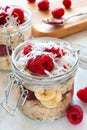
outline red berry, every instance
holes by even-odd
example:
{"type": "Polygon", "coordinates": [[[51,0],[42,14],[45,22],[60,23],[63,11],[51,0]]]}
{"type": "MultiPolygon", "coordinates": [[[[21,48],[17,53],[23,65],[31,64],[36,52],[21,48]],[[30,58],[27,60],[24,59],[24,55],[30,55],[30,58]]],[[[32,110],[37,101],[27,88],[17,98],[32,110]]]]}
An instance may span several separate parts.
{"type": "Polygon", "coordinates": [[[87,103],[87,87],[84,88],[79,90],[78,89],[77,94],[78,98],[85,103],[87,103]]]}
{"type": "Polygon", "coordinates": [[[35,63],[36,62],[34,58],[32,58],[28,60],[27,67],[32,73],[36,73],[36,68],[37,70],[35,63]]]}
{"type": "MultiPolygon", "coordinates": [[[[27,98],[25,99],[30,100],[35,100],[36,98],[34,92],[25,88],[26,87],[23,87],[25,91],[26,89],[28,91],[27,98]]],[[[25,95],[22,96],[25,97],[25,95]]],[[[21,90],[20,93],[22,92],[21,90]]]]}
{"type": "Polygon", "coordinates": [[[26,0],[30,3],[32,3],[36,1],[37,0],[26,0]]]}
{"type": "Polygon", "coordinates": [[[39,55],[35,58],[31,58],[33,59],[28,60],[27,67],[29,70],[35,74],[35,73],[41,75],[45,75],[45,73],[46,75],[45,70],[49,71],[49,72],[53,69],[54,65],[53,61],[49,55],[41,54],[43,55],[39,55]]]}
{"type": "MultiPolygon", "coordinates": [[[[7,51],[6,45],[2,44],[0,44],[0,56],[6,56],[8,54],[7,51]]],[[[12,51],[9,47],[8,49],[10,56],[12,52],[12,51]]]]}
{"type": "Polygon", "coordinates": [[[0,14],[0,25],[4,25],[6,23],[6,19],[8,15],[5,11],[1,11],[0,14]]]}
{"type": "Polygon", "coordinates": [[[37,7],[41,10],[48,10],[49,8],[49,1],[47,0],[40,0],[37,5],[39,6],[37,7]]]}
{"type": "Polygon", "coordinates": [[[32,52],[32,46],[33,45],[29,44],[25,46],[23,52],[24,55],[28,54],[31,50],[32,52]]]}
{"type": "Polygon", "coordinates": [[[63,4],[68,10],[70,8],[72,4],[71,0],[63,0],[63,4]]]}
{"type": "Polygon", "coordinates": [[[53,9],[51,13],[53,14],[51,15],[55,18],[59,18],[58,19],[62,17],[63,16],[65,12],[63,8],[57,8],[53,9]]]}
{"type": "Polygon", "coordinates": [[[51,47],[53,48],[48,49],[50,48],[46,48],[45,51],[50,52],[54,53],[52,54],[57,54],[57,57],[60,57],[58,58],[62,57],[63,53],[63,49],[59,48],[55,49],[57,48],[51,47]]]}
{"type": "Polygon", "coordinates": [[[70,122],[71,123],[75,125],[80,123],[82,121],[83,117],[83,112],[82,108],[78,105],[73,105],[69,107],[67,111],[67,117],[70,122]]]}
{"type": "Polygon", "coordinates": [[[27,100],[35,100],[36,98],[33,91],[28,90],[27,100]]]}
{"type": "Polygon", "coordinates": [[[14,18],[18,18],[17,19],[18,24],[22,24],[24,21],[24,11],[20,8],[14,8],[12,11],[12,15],[14,18]]]}

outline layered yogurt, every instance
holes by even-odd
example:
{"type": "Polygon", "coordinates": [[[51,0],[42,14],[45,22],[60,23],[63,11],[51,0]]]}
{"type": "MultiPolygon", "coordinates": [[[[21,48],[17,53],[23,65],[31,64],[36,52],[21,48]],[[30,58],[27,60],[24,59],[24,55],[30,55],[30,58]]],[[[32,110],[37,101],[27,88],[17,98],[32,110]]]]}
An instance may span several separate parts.
{"type": "Polygon", "coordinates": [[[31,36],[31,15],[30,11],[27,10],[22,7],[14,5],[10,5],[6,6],[0,6],[0,69],[3,70],[7,70],[11,69],[11,65],[9,59],[9,58],[11,54],[11,49],[13,49],[21,42],[30,38],[31,36]]]}
{"type": "Polygon", "coordinates": [[[78,61],[78,57],[76,53],[69,45],[64,42],[49,38],[47,39],[42,38],[42,43],[41,41],[41,37],[39,40],[37,39],[29,41],[24,44],[16,49],[14,52],[16,55],[13,54],[13,63],[22,79],[23,79],[23,83],[24,89],[28,91],[27,97],[25,102],[23,106],[21,108],[25,114],[26,115],[30,117],[35,119],[48,120],[53,120],[61,117],[64,116],[67,109],[70,104],[71,104],[74,90],[74,79],[77,68],[78,61]]]}

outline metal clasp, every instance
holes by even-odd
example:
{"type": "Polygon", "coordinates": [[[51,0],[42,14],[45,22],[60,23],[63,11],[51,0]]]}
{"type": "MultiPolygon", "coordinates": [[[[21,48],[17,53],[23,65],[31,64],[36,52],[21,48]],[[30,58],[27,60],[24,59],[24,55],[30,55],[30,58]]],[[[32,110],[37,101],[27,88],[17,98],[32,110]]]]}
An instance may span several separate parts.
{"type": "MultiPolygon", "coordinates": [[[[4,99],[1,103],[1,105],[10,115],[14,116],[15,113],[17,108],[23,106],[23,105],[25,102],[27,97],[28,91],[29,90],[24,90],[23,86],[22,81],[18,79],[15,75],[16,74],[10,73],[9,75],[9,79],[10,81],[5,92],[5,98],[4,99]],[[15,92],[15,88],[17,92],[17,88],[20,88],[18,89],[22,91],[18,91],[20,92],[16,94],[19,94],[16,96],[19,96],[17,100],[17,103],[15,100],[16,103],[15,104],[13,107],[12,104],[9,103],[9,98],[15,97],[16,97],[15,92]],[[10,96],[11,93],[11,97],[10,96]]],[[[11,102],[13,102],[14,104],[14,102],[12,99],[11,102]]]]}

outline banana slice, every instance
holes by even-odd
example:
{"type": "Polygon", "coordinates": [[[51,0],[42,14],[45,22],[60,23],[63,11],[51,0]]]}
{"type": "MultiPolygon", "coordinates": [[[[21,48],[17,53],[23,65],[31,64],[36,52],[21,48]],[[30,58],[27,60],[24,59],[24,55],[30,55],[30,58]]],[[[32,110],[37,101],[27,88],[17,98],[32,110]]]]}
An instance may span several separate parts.
{"type": "Polygon", "coordinates": [[[60,102],[62,98],[62,95],[60,91],[59,90],[55,91],[57,92],[55,97],[50,100],[46,101],[41,101],[42,105],[48,108],[53,108],[57,106],[58,102],[60,102]]]}
{"type": "Polygon", "coordinates": [[[56,91],[52,89],[48,89],[50,88],[47,89],[43,89],[35,91],[35,95],[38,100],[43,101],[48,101],[52,99],[56,96],[56,91]]]}

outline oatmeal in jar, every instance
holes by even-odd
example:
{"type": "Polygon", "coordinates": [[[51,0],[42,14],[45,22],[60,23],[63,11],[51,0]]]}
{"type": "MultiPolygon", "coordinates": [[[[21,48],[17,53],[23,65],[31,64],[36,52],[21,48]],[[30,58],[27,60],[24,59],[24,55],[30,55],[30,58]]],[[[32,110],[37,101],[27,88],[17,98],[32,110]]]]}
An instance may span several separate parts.
{"type": "Polygon", "coordinates": [[[13,49],[21,42],[30,38],[31,36],[31,15],[30,11],[27,10],[22,7],[14,5],[11,5],[7,6],[3,6],[5,7],[0,6],[0,70],[9,70],[11,69],[11,65],[9,59],[10,54],[11,56],[12,50],[13,49]]]}
{"type": "MultiPolygon", "coordinates": [[[[25,103],[20,107],[24,113],[26,115],[30,117],[30,118],[44,120],[52,120],[57,119],[65,115],[65,113],[70,104],[71,104],[73,95],[74,87],[74,79],[78,66],[78,54],[65,42],[61,40],[53,38],[37,38],[25,42],[19,45],[14,51],[12,55],[12,60],[13,72],[17,74],[15,75],[19,77],[17,78],[23,80],[23,89],[27,91],[27,95],[25,103]]],[[[26,97],[23,95],[22,100],[26,97]]],[[[21,93],[22,89],[21,91],[20,89],[20,95],[21,93]]]]}

